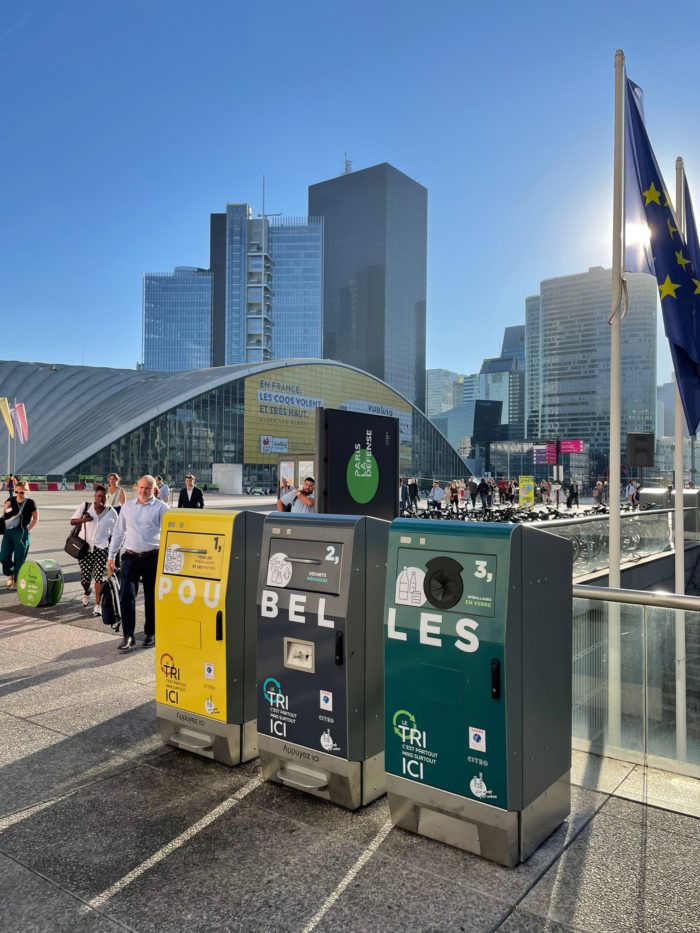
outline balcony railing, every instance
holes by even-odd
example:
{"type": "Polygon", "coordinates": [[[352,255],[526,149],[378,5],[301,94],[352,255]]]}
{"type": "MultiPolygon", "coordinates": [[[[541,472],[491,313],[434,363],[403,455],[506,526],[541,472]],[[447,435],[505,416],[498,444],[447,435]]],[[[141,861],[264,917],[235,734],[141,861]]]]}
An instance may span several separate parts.
{"type": "MultiPolygon", "coordinates": [[[[581,579],[607,569],[609,565],[609,515],[604,513],[599,516],[593,515],[546,521],[541,523],[541,528],[572,541],[574,564],[573,573],[574,579],[581,579]]],[[[621,515],[621,563],[635,563],[649,557],[673,550],[674,513],[672,509],[651,509],[646,511],[627,512],[621,515]]],[[[687,525],[693,524],[688,520],[697,514],[697,509],[684,509],[687,525]]],[[[686,530],[685,538],[697,540],[697,534],[686,530]]]]}
{"type": "Polygon", "coordinates": [[[700,778],[700,598],[573,585],[573,707],[572,740],[575,749],[648,765],[700,778]]]}

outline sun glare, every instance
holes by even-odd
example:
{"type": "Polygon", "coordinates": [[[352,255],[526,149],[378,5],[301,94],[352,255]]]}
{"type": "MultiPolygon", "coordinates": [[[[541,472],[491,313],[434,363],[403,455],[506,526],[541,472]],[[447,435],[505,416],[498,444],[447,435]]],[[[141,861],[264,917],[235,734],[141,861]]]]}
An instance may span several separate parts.
{"type": "Polygon", "coordinates": [[[641,248],[650,246],[650,230],[646,223],[627,223],[625,229],[625,242],[627,247],[633,247],[637,246],[641,248]]]}

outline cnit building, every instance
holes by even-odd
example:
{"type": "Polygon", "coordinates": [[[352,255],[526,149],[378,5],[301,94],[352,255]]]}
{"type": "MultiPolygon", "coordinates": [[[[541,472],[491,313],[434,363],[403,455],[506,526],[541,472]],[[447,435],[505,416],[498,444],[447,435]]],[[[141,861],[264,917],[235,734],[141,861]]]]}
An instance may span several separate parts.
{"type": "Polygon", "coordinates": [[[0,381],[7,395],[24,400],[31,427],[28,443],[16,446],[16,473],[27,476],[103,477],[114,470],[130,483],[144,472],[159,473],[178,484],[188,470],[195,473],[199,482],[211,484],[217,465],[238,465],[242,484],[255,483],[275,487],[280,461],[305,461],[308,471],[316,471],[316,409],[322,406],[397,417],[400,428],[400,467],[402,473],[442,479],[467,475],[467,469],[448,442],[409,400],[372,375],[335,361],[307,359],[242,364],[181,372],[157,372],[7,361],[0,361],[0,381]]]}

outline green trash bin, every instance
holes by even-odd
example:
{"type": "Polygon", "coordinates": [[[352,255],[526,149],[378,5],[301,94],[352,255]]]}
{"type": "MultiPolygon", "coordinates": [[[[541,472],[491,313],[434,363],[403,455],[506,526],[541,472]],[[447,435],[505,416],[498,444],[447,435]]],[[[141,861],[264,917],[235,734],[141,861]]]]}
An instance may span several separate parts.
{"type": "Polygon", "coordinates": [[[572,553],[569,541],[535,528],[517,524],[469,522],[430,522],[402,518],[392,522],[388,548],[385,639],[385,745],[388,804],[395,825],[510,866],[526,860],[570,813],[572,630],[572,553]]]}
{"type": "Polygon", "coordinates": [[[64,580],[62,570],[56,561],[51,559],[35,561],[28,561],[21,567],[16,580],[18,597],[21,604],[28,607],[51,606],[56,605],[59,601],[63,592],[64,580]]]}

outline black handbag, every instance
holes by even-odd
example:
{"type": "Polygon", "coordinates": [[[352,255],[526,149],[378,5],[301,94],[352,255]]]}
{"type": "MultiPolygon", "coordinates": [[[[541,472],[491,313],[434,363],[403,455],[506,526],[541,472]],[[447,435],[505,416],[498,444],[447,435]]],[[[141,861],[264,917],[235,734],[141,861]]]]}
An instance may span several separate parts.
{"type": "MultiPolygon", "coordinates": [[[[72,557],[78,560],[82,559],[90,550],[89,545],[85,539],[80,537],[80,531],[83,526],[77,525],[72,528],[71,534],[67,538],[64,547],[64,551],[72,557]]],[[[83,513],[83,518],[89,510],[89,503],[86,501],[83,513]]]]}

